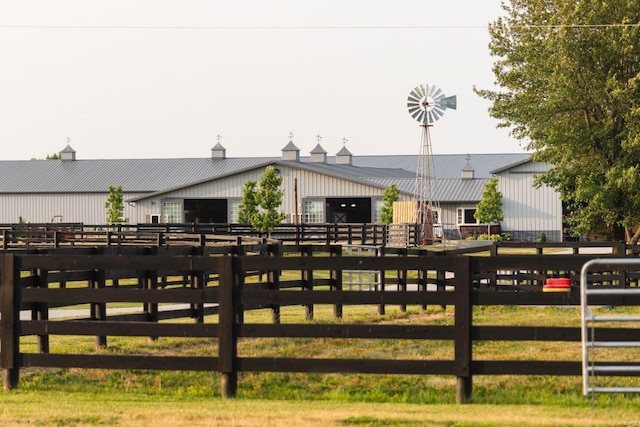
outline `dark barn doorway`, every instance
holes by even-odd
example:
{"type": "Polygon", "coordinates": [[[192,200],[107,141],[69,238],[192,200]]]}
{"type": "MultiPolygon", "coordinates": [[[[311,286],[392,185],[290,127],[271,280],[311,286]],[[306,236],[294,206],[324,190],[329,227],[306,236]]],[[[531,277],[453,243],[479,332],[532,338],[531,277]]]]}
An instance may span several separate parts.
{"type": "Polygon", "coordinates": [[[371,223],[371,198],[326,198],[326,217],[328,222],[335,223],[371,223]]]}
{"type": "Polygon", "coordinates": [[[190,223],[227,223],[227,199],[184,199],[184,208],[185,222],[190,223]]]}

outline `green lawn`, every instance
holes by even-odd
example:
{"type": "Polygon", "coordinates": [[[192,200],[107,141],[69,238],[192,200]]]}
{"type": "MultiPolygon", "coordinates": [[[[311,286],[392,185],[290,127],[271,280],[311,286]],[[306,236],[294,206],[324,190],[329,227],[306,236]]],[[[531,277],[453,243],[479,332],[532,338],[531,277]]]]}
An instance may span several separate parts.
{"type": "MultiPolygon", "coordinates": [[[[200,426],[265,426],[270,425],[343,426],[475,426],[640,425],[640,396],[617,394],[583,398],[580,377],[522,376],[476,376],[473,380],[473,404],[455,405],[455,377],[447,376],[337,374],[239,373],[238,398],[227,400],[220,398],[220,375],[215,372],[167,372],[132,370],[72,369],[32,369],[22,369],[19,387],[0,398],[0,425],[104,426],[109,425],[145,426],[154,424],[200,426]]],[[[239,355],[246,356],[409,358],[424,359],[453,358],[452,342],[402,340],[315,339],[307,338],[287,339],[262,338],[239,340],[239,355]]],[[[530,307],[480,307],[474,311],[474,324],[550,325],[579,326],[578,308],[530,307]]],[[[217,353],[216,339],[199,338],[164,338],[154,341],[144,338],[108,337],[108,347],[98,351],[113,354],[213,355],[217,353]]],[[[528,342],[479,342],[474,344],[474,357],[490,359],[547,359],[551,357],[580,361],[580,343],[528,342]]],[[[343,322],[372,323],[453,324],[453,310],[430,307],[425,313],[413,306],[404,314],[396,307],[388,306],[385,316],[378,316],[376,306],[357,307],[345,306],[343,322]]],[[[94,337],[55,337],[51,338],[51,352],[94,352],[94,337]]],[[[282,307],[282,323],[304,322],[304,307],[282,307]]],[[[332,306],[315,306],[315,322],[333,323],[332,306]]],[[[272,316],[268,309],[246,314],[246,323],[268,323],[272,316]]],[[[22,351],[35,352],[35,337],[24,337],[22,351]]],[[[217,322],[216,315],[206,318],[206,322],[217,322]]]]}

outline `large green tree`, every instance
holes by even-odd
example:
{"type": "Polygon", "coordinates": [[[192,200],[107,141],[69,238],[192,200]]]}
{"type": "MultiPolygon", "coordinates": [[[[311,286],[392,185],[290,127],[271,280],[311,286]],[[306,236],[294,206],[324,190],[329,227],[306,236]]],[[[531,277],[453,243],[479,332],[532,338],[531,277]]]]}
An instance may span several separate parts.
{"type": "Polygon", "coordinates": [[[567,220],[574,235],[585,234],[623,227],[627,242],[638,242],[640,234],[640,122],[640,2],[628,0],[590,1],[562,0],[504,0],[505,15],[490,25],[490,51],[497,58],[493,69],[499,90],[475,90],[483,97],[492,101],[490,114],[500,120],[500,126],[510,128],[514,137],[524,140],[527,148],[532,151],[534,160],[551,163],[552,169],[538,177],[538,184],[546,184],[556,189],[567,206],[567,220]]]}
{"type": "Polygon", "coordinates": [[[494,177],[484,184],[485,188],[480,201],[474,214],[475,219],[487,224],[487,234],[491,236],[491,223],[498,223],[504,219],[502,197],[502,193],[497,190],[498,178],[494,177]]]}

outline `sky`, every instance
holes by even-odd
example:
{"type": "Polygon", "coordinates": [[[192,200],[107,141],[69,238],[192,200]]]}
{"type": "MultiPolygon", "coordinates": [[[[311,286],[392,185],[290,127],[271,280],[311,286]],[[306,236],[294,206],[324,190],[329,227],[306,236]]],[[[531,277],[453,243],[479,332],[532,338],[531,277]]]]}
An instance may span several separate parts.
{"type": "Polygon", "coordinates": [[[291,138],[304,157],[319,143],[332,156],[344,146],[355,155],[420,154],[421,128],[407,111],[407,95],[419,84],[434,84],[448,96],[457,95],[457,110],[449,110],[429,130],[433,154],[513,153],[524,152],[523,143],[512,138],[487,112],[491,104],[474,93],[472,88],[495,88],[487,25],[504,13],[498,0],[175,0],[0,0],[0,137],[3,160],[28,160],[59,152],[69,143],[79,159],[208,157],[218,141],[226,148],[227,157],[278,156],[291,138]]]}

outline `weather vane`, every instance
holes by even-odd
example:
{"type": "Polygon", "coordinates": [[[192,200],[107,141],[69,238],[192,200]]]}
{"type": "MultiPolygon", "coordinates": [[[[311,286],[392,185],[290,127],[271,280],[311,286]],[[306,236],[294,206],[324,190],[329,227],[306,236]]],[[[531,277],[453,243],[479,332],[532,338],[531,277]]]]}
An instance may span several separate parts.
{"type": "Polygon", "coordinates": [[[289,137],[291,143],[294,136],[292,132],[290,130],[289,137]]]}
{"type": "Polygon", "coordinates": [[[318,134],[316,137],[317,143],[319,144],[322,139],[321,135],[318,134]]]}

